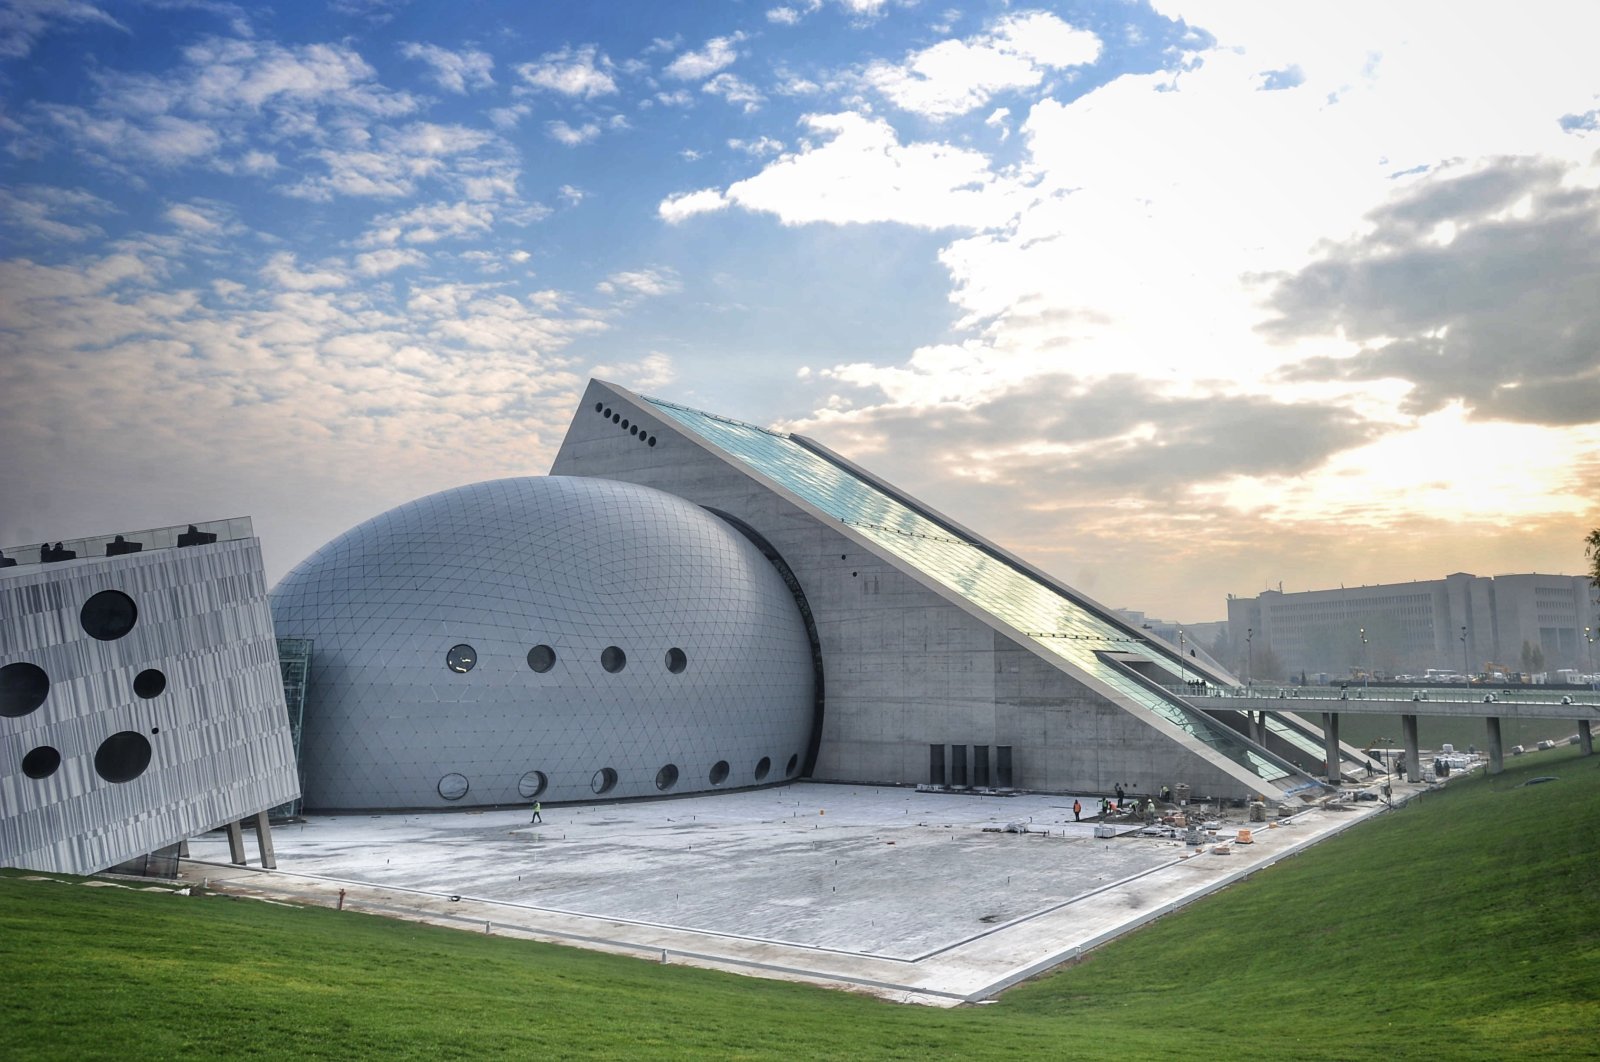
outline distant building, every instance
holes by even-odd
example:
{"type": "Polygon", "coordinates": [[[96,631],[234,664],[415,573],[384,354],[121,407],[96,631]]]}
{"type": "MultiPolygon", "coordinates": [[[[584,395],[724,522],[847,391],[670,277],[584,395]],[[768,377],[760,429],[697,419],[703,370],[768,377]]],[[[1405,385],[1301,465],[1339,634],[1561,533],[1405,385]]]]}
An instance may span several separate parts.
{"type": "Polygon", "coordinates": [[[1582,576],[1523,574],[1482,577],[1457,572],[1443,579],[1290,593],[1266,591],[1252,598],[1230,596],[1228,604],[1229,639],[1237,660],[1223,661],[1248,671],[1252,656],[1260,679],[1323,673],[1337,677],[1359,672],[1421,675],[1430,670],[1477,675],[1492,670],[1554,672],[1563,667],[1593,673],[1595,647],[1588,639],[1600,631],[1600,593],[1582,576]]]}

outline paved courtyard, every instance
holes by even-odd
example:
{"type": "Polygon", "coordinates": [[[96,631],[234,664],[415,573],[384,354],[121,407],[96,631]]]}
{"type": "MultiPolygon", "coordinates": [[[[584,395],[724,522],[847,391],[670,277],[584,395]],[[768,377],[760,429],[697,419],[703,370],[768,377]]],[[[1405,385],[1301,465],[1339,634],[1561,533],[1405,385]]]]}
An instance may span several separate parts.
{"type": "Polygon", "coordinates": [[[1279,824],[1246,823],[1241,809],[1228,812],[1218,841],[1234,841],[1240,827],[1253,827],[1252,844],[1190,846],[1179,839],[1142,836],[1125,824],[1116,838],[1096,839],[1089,817],[1099,798],[1082,797],[1086,821],[1074,823],[1071,795],[986,796],[800,782],[777,788],[632,803],[546,807],[543,825],[531,825],[525,809],[384,815],[319,816],[273,830],[278,870],[260,870],[254,838],[246,835],[251,867],[232,866],[221,833],[194,840],[185,875],[228,891],[332,905],[343,889],[345,907],[507,935],[577,944],[651,958],[845,987],[906,1001],[950,1005],[984,998],[1379,811],[1373,802],[1306,810],[1279,824]],[[1002,832],[1012,823],[1028,832],[1002,832]]]}

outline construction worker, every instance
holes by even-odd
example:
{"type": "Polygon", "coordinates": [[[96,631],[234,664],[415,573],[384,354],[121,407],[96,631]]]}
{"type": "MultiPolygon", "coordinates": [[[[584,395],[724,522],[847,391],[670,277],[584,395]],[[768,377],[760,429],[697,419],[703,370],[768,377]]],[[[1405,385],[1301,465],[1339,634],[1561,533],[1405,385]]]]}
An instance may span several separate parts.
{"type": "Polygon", "coordinates": [[[1075,798],[1072,808],[1075,822],[1081,821],[1081,816],[1082,806],[1080,800],[1075,798]]]}

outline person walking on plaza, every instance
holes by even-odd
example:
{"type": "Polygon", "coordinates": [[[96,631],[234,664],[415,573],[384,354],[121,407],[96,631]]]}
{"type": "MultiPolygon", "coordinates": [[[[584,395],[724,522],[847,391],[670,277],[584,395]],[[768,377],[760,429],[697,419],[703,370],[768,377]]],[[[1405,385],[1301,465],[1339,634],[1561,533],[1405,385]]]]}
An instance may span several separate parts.
{"type": "Polygon", "coordinates": [[[1081,816],[1082,806],[1080,800],[1075,798],[1072,810],[1073,810],[1075,823],[1081,821],[1081,816]]]}
{"type": "Polygon", "coordinates": [[[542,824],[542,807],[541,803],[536,801],[533,807],[532,816],[529,824],[542,824]]]}

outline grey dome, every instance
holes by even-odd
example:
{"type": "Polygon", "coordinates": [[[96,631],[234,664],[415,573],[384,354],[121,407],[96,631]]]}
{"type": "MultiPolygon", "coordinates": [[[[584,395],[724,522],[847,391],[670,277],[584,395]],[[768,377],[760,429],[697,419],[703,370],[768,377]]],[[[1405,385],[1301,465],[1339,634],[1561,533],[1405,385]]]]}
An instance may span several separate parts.
{"type": "Polygon", "coordinates": [[[743,535],[699,506],[654,489],[609,480],[568,477],[522,477],[484,482],[433,494],[383,513],[334,539],[287,574],[270,595],[277,635],[314,641],[300,754],[306,806],[317,809],[438,807],[658,795],[778,781],[794,775],[805,757],[813,725],[813,656],[799,608],[773,565],[743,535]]]}

